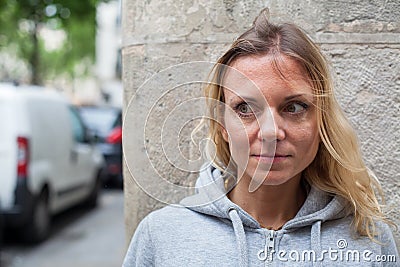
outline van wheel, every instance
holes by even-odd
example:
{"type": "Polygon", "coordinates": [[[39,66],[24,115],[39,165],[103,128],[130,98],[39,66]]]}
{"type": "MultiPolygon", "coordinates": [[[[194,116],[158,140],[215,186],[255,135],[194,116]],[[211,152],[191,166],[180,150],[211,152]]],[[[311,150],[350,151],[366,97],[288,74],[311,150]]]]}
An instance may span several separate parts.
{"type": "Polygon", "coordinates": [[[39,197],[36,202],[34,206],[32,214],[28,224],[24,227],[23,232],[23,237],[27,242],[34,243],[38,243],[44,240],[48,237],[50,230],[50,217],[48,200],[47,195],[43,192],[39,197]]]}
{"type": "Polygon", "coordinates": [[[85,203],[85,206],[89,208],[93,208],[97,207],[98,203],[98,199],[102,185],[100,177],[98,176],[94,184],[90,194],[85,203]]]}

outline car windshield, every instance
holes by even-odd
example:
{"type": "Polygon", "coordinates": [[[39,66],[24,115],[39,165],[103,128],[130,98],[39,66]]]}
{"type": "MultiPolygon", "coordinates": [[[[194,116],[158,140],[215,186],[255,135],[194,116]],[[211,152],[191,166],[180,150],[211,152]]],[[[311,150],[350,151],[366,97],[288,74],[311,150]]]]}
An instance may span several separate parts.
{"type": "Polygon", "coordinates": [[[103,133],[103,134],[108,132],[115,127],[119,120],[119,112],[117,109],[107,108],[80,108],[80,113],[84,121],[88,127],[92,130],[94,130],[99,133],[103,133]]]}

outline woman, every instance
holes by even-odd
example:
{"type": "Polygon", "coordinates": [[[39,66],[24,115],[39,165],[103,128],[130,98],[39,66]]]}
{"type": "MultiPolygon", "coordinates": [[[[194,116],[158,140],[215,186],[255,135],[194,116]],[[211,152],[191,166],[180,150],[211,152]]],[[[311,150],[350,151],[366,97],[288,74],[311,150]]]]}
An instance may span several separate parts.
{"type": "Polygon", "coordinates": [[[181,201],[182,207],[167,207],[149,214],[140,224],[132,240],[124,262],[124,266],[313,266],[334,266],[338,265],[357,266],[395,266],[400,261],[391,231],[387,225],[391,223],[382,212],[374,191],[382,192],[378,182],[368,170],[361,157],[356,137],[335,99],[326,61],[318,48],[297,26],[290,24],[275,25],[269,22],[265,10],[256,19],[251,28],[239,37],[220,59],[215,67],[213,81],[206,89],[211,119],[209,123],[209,136],[214,141],[216,156],[211,164],[204,166],[196,185],[198,193],[181,201]]]}

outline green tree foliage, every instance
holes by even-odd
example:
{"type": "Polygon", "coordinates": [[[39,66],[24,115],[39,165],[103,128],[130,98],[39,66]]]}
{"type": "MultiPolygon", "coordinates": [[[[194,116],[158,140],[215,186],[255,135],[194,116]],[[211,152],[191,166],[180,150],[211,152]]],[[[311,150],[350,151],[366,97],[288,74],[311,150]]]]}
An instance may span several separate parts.
{"type": "Polygon", "coordinates": [[[85,67],[89,66],[93,63],[95,53],[96,7],[99,2],[106,2],[106,0],[0,0],[0,49],[12,49],[19,57],[27,62],[31,72],[31,84],[41,84],[44,79],[48,79],[54,77],[59,74],[68,74],[72,77],[76,76],[79,68],[79,74],[85,73],[85,67]],[[61,48],[56,49],[48,49],[41,33],[43,29],[60,30],[63,35],[61,48]]]}

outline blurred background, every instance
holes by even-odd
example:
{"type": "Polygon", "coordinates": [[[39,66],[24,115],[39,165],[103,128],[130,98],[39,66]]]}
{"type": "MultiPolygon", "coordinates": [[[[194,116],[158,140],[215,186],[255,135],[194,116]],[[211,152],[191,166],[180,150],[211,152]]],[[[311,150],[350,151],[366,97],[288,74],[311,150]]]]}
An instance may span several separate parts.
{"type": "Polygon", "coordinates": [[[121,266],[125,250],[125,237],[123,213],[122,146],[122,124],[121,40],[121,1],[115,0],[0,0],[0,118],[2,122],[0,133],[0,239],[0,267],[38,266],[121,266]]]}
{"type": "Polygon", "coordinates": [[[0,0],[0,80],[49,86],[65,92],[77,104],[106,104],[121,107],[122,103],[122,94],[120,44],[121,40],[120,20],[120,2],[116,0],[73,0],[69,1],[61,0],[0,0]]]}

